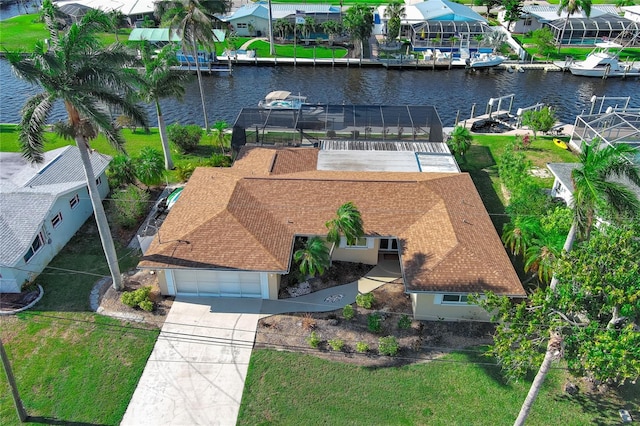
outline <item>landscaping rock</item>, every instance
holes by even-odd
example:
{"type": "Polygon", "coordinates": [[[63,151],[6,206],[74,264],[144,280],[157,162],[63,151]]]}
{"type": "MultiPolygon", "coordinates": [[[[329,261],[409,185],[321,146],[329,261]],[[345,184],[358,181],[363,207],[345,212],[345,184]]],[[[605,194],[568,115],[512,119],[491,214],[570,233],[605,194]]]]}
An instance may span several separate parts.
{"type": "Polygon", "coordinates": [[[564,391],[570,395],[576,395],[579,391],[578,387],[573,383],[571,382],[567,382],[564,387],[564,391]]]}

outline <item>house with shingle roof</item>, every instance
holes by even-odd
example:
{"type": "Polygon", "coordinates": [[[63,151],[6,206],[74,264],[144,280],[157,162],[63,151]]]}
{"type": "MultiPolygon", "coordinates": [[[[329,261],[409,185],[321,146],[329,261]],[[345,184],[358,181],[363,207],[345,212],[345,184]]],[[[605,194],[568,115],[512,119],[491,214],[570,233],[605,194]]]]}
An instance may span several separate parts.
{"type": "MultiPolygon", "coordinates": [[[[0,292],[19,292],[24,284],[33,281],[93,213],[79,151],[76,146],[67,146],[46,152],[42,163],[32,165],[25,160],[20,153],[0,152],[0,292]]],[[[91,156],[92,166],[96,177],[101,198],[107,197],[109,189],[105,172],[111,158],[94,152],[91,156]]]]}
{"type": "Polygon", "coordinates": [[[363,217],[365,236],[351,247],[344,241],[333,251],[333,259],[375,265],[381,256],[392,256],[398,259],[406,291],[412,299],[415,319],[487,319],[486,311],[466,303],[467,294],[489,292],[523,298],[525,293],[470,176],[465,173],[444,173],[317,170],[319,150],[311,148],[275,149],[244,147],[232,168],[197,168],[139,264],[140,268],[157,270],[162,294],[169,295],[252,297],[277,300],[282,275],[287,274],[292,266],[293,245],[296,237],[327,236],[326,222],[331,219],[340,205],[350,201],[356,205],[363,217]]]}

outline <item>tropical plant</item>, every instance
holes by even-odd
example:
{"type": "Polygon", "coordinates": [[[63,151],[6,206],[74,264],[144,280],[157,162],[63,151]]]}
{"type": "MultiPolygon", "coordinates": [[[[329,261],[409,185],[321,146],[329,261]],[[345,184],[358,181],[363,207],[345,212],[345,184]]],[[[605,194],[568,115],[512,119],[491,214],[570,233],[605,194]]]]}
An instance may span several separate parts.
{"type": "Polygon", "coordinates": [[[384,337],[380,337],[378,341],[378,350],[381,355],[391,356],[395,356],[399,351],[399,344],[394,336],[388,336],[384,337]]]}
{"type": "Polygon", "coordinates": [[[345,343],[342,339],[334,338],[336,339],[330,339],[329,338],[328,343],[332,350],[337,351],[341,351],[344,347],[345,343]]]}
{"type": "Polygon", "coordinates": [[[133,291],[123,293],[121,296],[121,302],[126,305],[132,307],[138,307],[146,311],[153,311],[153,303],[150,298],[151,288],[150,286],[145,286],[133,291]]]}
{"type": "Polygon", "coordinates": [[[507,31],[511,31],[511,23],[516,22],[520,19],[522,13],[523,1],[521,0],[503,0],[502,5],[505,10],[505,19],[508,23],[507,27],[507,31]]]}
{"type": "Polygon", "coordinates": [[[328,20],[321,24],[323,30],[328,36],[330,40],[334,40],[335,36],[340,35],[342,31],[342,23],[338,21],[328,20]]]}
{"type": "Polygon", "coordinates": [[[147,146],[143,148],[138,156],[134,158],[133,163],[135,172],[137,179],[148,187],[160,184],[165,173],[163,158],[162,154],[157,150],[151,147],[147,146]]]}
{"type": "Polygon", "coordinates": [[[359,307],[367,309],[371,309],[373,305],[375,302],[375,298],[373,294],[374,293],[360,293],[356,295],[356,305],[359,307]]]}
{"type": "Polygon", "coordinates": [[[554,112],[548,105],[538,110],[529,110],[525,111],[522,117],[522,124],[529,127],[533,131],[534,137],[536,141],[538,132],[547,132],[553,127],[557,120],[554,112]]]}
{"type": "Polygon", "coordinates": [[[343,316],[346,320],[350,320],[354,318],[355,314],[355,311],[352,305],[350,304],[343,306],[343,316]]]}
{"type": "Polygon", "coordinates": [[[114,191],[112,195],[112,203],[114,214],[114,219],[117,224],[125,228],[130,228],[136,226],[140,218],[144,217],[148,209],[150,194],[146,191],[134,185],[128,185],[125,189],[114,191]]]}
{"type": "Polygon", "coordinates": [[[303,248],[298,250],[294,254],[294,259],[299,265],[300,272],[305,275],[309,275],[314,276],[318,274],[322,275],[329,266],[330,263],[329,250],[326,245],[324,240],[318,237],[308,238],[303,248]]]}
{"type": "Polygon", "coordinates": [[[293,24],[288,20],[283,18],[279,18],[273,25],[273,30],[278,34],[280,38],[285,38],[292,32],[293,28],[293,24]]]}
{"type": "Polygon", "coordinates": [[[124,154],[120,154],[113,157],[106,172],[109,182],[110,189],[115,189],[123,187],[127,185],[135,183],[136,180],[135,169],[132,159],[128,156],[124,154]]]}
{"type": "Polygon", "coordinates": [[[360,2],[348,8],[343,17],[343,27],[358,47],[358,56],[362,59],[363,55],[364,41],[369,39],[373,29],[373,8],[360,2]]]}
{"type": "Polygon", "coordinates": [[[315,31],[316,27],[317,27],[317,23],[314,17],[308,15],[304,17],[303,32],[305,38],[308,39],[310,38],[312,32],[315,31]]]}
{"type": "Polygon", "coordinates": [[[167,23],[171,32],[176,31],[182,40],[182,49],[192,54],[195,60],[205,128],[208,133],[209,127],[200,64],[198,60],[198,44],[202,45],[210,51],[215,49],[215,37],[213,33],[212,21],[217,19],[213,14],[226,12],[229,6],[227,2],[223,0],[170,0],[156,3],[156,8],[163,21],[167,23]]]}
{"type": "Polygon", "coordinates": [[[364,235],[363,222],[360,212],[352,202],[347,202],[338,208],[335,218],[325,223],[328,230],[327,240],[335,245],[340,243],[341,236],[344,236],[348,245],[352,245],[356,243],[357,239],[364,235]]]}
{"type": "Polygon", "coordinates": [[[111,26],[115,36],[116,41],[119,42],[119,37],[118,32],[124,23],[126,18],[124,14],[118,9],[113,9],[106,14],[109,18],[111,26]]]}
{"type": "Polygon", "coordinates": [[[180,149],[182,153],[186,153],[194,151],[198,146],[203,135],[203,130],[200,126],[194,125],[181,125],[176,123],[167,127],[169,141],[173,143],[180,149]]]}
{"type": "Polygon", "coordinates": [[[319,347],[322,340],[316,331],[312,331],[307,339],[307,341],[312,348],[317,348],[319,347]]]}
{"type": "Polygon", "coordinates": [[[563,12],[567,13],[558,41],[558,54],[561,48],[564,36],[565,31],[571,15],[583,12],[588,19],[590,17],[592,1],[590,0],[560,0],[560,2],[557,11],[559,17],[563,12]]]}
{"type": "Polygon", "coordinates": [[[174,48],[170,45],[165,46],[163,49],[156,53],[152,51],[151,44],[147,42],[143,42],[141,48],[142,58],[144,69],[140,71],[143,77],[138,93],[141,99],[148,103],[154,103],[155,105],[158,122],[158,126],[164,157],[164,165],[167,170],[171,170],[174,168],[168,139],[166,126],[160,103],[160,99],[169,98],[174,98],[180,101],[182,100],[185,92],[185,88],[184,84],[190,79],[189,74],[171,69],[171,67],[178,64],[174,48]]]}
{"type": "Polygon", "coordinates": [[[359,353],[365,353],[369,351],[369,346],[366,342],[360,341],[356,343],[356,351],[359,353]]]}
{"type": "Polygon", "coordinates": [[[228,127],[227,121],[219,120],[214,123],[212,131],[212,136],[214,140],[219,146],[222,154],[225,154],[226,133],[225,132],[228,127]]]}
{"type": "Polygon", "coordinates": [[[397,39],[400,34],[401,26],[401,19],[406,17],[406,13],[404,3],[399,1],[396,1],[387,5],[384,13],[384,17],[387,18],[387,41],[392,41],[397,39]]]}
{"type": "Polygon", "coordinates": [[[382,320],[383,322],[382,316],[377,312],[376,312],[369,314],[367,317],[368,328],[371,332],[378,333],[382,331],[382,320]]]}
{"type": "Polygon", "coordinates": [[[551,30],[547,27],[543,27],[535,30],[532,33],[532,40],[538,54],[542,56],[546,56],[552,52],[555,48],[554,43],[554,36],[551,30]]]}
{"type": "Polygon", "coordinates": [[[121,45],[116,43],[106,48],[102,48],[96,34],[110,29],[109,18],[103,13],[96,10],[88,11],[79,23],[73,23],[67,32],[59,34],[55,26],[55,12],[50,0],[44,0],[43,7],[45,22],[50,34],[49,47],[43,42],[37,42],[31,55],[25,55],[15,52],[5,54],[14,72],[28,82],[40,85],[45,91],[29,98],[22,111],[19,141],[23,155],[28,160],[35,163],[43,162],[45,125],[52,112],[55,100],[62,100],[69,118],[67,136],[74,139],[79,149],[98,228],[115,289],[120,291],[123,286],[116,252],[91,163],[89,141],[85,135],[97,130],[104,134],[110,144],[122,151],[123,139],[103,106],[112,107],[131,117],[141,125],[147,128],[147,119],[143,110],[132,102],[130,96],[138,77],[125,68],[135,62],[135,57],[121,45]]]}
{"type": "Polygon", "coordinates": [[[466,153],[472,144],[473,138],[470,131],[466,127],[462,126],[456,126],[452,132],[448,140],[447,139],[447,144],[454,155],[459,155],[464,161],[466,153]]]}

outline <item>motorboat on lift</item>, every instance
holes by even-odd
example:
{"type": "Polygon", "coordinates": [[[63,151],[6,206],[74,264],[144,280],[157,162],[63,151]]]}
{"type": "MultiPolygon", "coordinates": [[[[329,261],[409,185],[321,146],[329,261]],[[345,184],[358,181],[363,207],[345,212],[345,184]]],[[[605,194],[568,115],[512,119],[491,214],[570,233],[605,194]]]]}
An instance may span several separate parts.
{"type": "Polygon", "coordinates": [[[623,45],[610,41],[596,43],[594,49],[587,57],[584,61],[577,61],[571,62],[568,66],[569,71],[574,75],[592,77],[615,77],[640,76],[640,66],[636,66],[632,63],[621,63],[618,59],[621,51],[612,52],[611,49],[622,49],[623,45]]]}
{"type": "Polygon", "coordinates": [[[272,91],[265,98],[259,102],[258,107],[264,109],[269,109],[300,110],[305,103],[307,98],[305,96],[293,95],[288,91],[272,91]]]}

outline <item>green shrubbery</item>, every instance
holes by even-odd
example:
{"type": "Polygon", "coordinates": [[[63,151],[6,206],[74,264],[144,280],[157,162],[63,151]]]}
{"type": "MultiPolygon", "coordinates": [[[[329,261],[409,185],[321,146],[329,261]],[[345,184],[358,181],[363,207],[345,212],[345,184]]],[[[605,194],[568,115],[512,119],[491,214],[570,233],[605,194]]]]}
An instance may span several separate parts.
{"type": "Polygon", "coordinates": [[[135,226],[140,218],[144,217],[148,209],[149,205],[150,196],[148,192],[134,185],[128,185],[125,189],[114,191],[112,195],[112,204],[114,213],[112,217],[117,224],[125,228],[129,228],[135,226]]]}
{"type": "Polygon", "coordinates": [[[356,343],[356,351],[359,353],[365,353],[369,351],[369,345],[365,342],[360,341],[356,343]]]}
{"type": "Polygon", "coordinates": [[[378,333],[382,331],[382,317],[379,313],[375,312],[376,313],[369,314],[367,318],[368,324],[368,328],[371,332],[378,333]]]}
{"type": "Polygon", "coordinates": [[[307,339],[307,341],[312,348],[318,348],[322,340],[321,339],[319,335],[314,331],[312,331],[307,339]]]}
{"type": "Polygon", "coordinates": [[[169,140],[178,147],[178,148],[182,153],[186,153],[194,151],[197,148],[204,133],[203,129],[199,126],[195,125],[181,125],[177,123],[167,127],[169,140]]]}
{"type": "Polygon", "coordinates": [[[394,336],[388,336],[384,337],[380,337],[378,343],[378,350],[381,355],[394,356],[398,354],[399,348],[399,344],[394,336]]]}
{"type": "Polygon", "coordinates": [[[126,292],[121,295],[121,302],[126,305],[132,307],[137,307],[149,312],[153,310],[153,303],[150,299],[151,286],[145,286],[134,291],[126,292]]]}
{"type": "Polygon", "coordinates": [[[399,318],[398,323],[398,328],[403,329],[408,329],[411,327],[412,321],[411,319],[408,315],[404,314],[399,318]]]}
{"type": "Polygon", "coordinates": [[[371,309],[375,301],[374,295],[371,293],[366,293],[364,294],[358,294],[356,297],[356,302],[357,306],[363,308],[367,309],[371,309]]]}
{"type": "Polygon", "coordinates": [[[350,305],[345,305],[343,309],[343,316],[346,320],[350,320],[354,318],[355,314],[355,311],[352,305],[348,304],[350,305]]]}
{"type": "Polygon", "coordinates": [[[331,339],[327,341],[332,350],[337,351],[341,351],[344,347],[344,341],[340,339],[331,339]]]}

